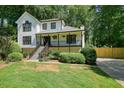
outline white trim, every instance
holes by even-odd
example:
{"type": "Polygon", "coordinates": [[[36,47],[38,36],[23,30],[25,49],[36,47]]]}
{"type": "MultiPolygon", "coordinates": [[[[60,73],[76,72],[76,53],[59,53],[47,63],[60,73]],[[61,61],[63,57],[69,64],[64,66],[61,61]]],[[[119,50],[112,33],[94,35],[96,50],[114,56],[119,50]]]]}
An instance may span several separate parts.
{"type": "Polygon", "coordinates": [[[41,22],[29,13],[26,11],[18,18],[18,20],[14,23],[18,24],[21,19],[26,15],[30,16],[31,17],[35,20],[40,24],[41,24],[41,22]]]}
{"type": "MultiPolygon", "coordinates": [[[[22,48],[35,48],[37,44],[35,43],[37,43],[36,39],[36,35],[39,34],[45,34],[60,33],[73,32],[77,32],[81,31],[82,32],[82,45],[83,43],[82,47],[84,47],[85,39],[84,41],[84,36],[83,32],[84,33],[83,29],[73,27],[69,26],[66,26],[62,25],[64,21],[62,20],[63,22],[60,23],[59,21],[56,26],[58,27],[55,29],[50,29],[51,22],[41,22],[34,17],[30,14],[28,12],[24,12],[18,20],[16,21],[18,29],[18,42],[22,48]],[[32,23],[32,31],[30,32],[23,32],[23,29],[22,24],[23,24],[25,20],[27,20],[32,23]],[[32,39],[31,43],[32,41],[31,45],[23,45],[23,41],[22,37],[25,36],[30,36],[32,37],[31,41],[32,39]],[[48,26],[46,27],[48,27],[47,30],[43,30],[42,27],[42,25],[43,23],[47,23],[48,26]],[[62,29],[60,25],[64,26],[62,27],[62,29]]],[[[52,22],[54,22],[53,20],[52,22]]],[[[79,43],[81,43],[80,41],[79,43]]]]}

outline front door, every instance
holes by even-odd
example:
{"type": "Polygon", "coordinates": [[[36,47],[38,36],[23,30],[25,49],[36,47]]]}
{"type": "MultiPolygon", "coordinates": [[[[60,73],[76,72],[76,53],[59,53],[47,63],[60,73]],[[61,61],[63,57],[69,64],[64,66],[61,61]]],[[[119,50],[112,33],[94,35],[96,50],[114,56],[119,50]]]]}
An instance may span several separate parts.
{"type": "Polygon", "coordinates": [[[44,46],[48,43],[49,46],[51,42],[51,40],[50,36],[44,36],[44,46]]]}

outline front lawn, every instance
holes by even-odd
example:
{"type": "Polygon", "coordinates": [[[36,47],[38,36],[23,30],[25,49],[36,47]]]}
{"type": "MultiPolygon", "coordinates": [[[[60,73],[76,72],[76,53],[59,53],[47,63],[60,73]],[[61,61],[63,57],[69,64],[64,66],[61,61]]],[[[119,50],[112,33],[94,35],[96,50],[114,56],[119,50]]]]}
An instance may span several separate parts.
{"type": "Polygon", "coordinates": [[[100,70],[97,66],[82,65],[76,64],[64,64],[46,63],[25,62],[21,62],[19,63],[12,64],[4,68],[1,68],[0,71],[0,87],[9,87],[13,88],[17,87],[22,88],[22,87],[33,88],[67,88],[88,88],[103,87],[107,88],[108,87],[123,87],[119,84],[113,79],[100,70]]]}

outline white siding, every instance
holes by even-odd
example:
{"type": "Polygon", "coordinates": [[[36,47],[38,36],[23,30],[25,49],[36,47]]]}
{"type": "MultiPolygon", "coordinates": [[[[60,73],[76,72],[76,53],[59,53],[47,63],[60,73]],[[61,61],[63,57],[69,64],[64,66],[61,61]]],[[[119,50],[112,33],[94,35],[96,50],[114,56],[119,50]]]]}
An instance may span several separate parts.
{"type": "MultiPolygon", "coordinates": [[[[38,33],[45,32],[49,32],[47,33],[54,31],[62,31],[62,27],[63,28],[65,24],[60,20],[56,21],[42,22],[41,23],[36,19],[29,14],[28,13],[24,13],[24,15],[22,15],[16,23],[17,23],[18,37],[18,41],[19,45],[23,48],[35,48],[36,46],[36,34],[38,33]],[[32,28],[30,29],[33,29],[29,32],[23,32],[23,24],[26,22],[24,21],[28,21],[32,24],[32,28]],[[23,36],[31,36],[31,45],[23,45],[23,36]],[[56,29],[51,29],[51,24],[52,22],[56,22],[56,29]],[[47,30],[43,30],[42,28],[42,24],[45,24],[43,23],[47,23],[47,30]]],[[[65,34],[60,34],[60,38],[59,42],[60,40],[60,45],[68,45],[66,42],[66,35],[68,34],[63,33],[65,34]],[[65,35],[65,37],[62,36],[65,35]]],[[[80,45],[81,43],[81,34],[77,34],[76,40],[77,40],[76,44],[74,45],[80,45]]],[[[53,39],[51,35],[53,34],[50,34],[51,38],[51,44],[54,45],[58,45],[58,39],[53,39]]],[[[84,36],[82,32],[83,37],[82,44],[83,44],[82,47],[84,47],[84,36]]],[[[43,44],[43,40],[42,38],[42,42],[43,44]]]]}
{"type": "Polygon", "coordinates": [[[18,42],[22,48],[35,48],[36,46],[36,38],[35,34],[39,32],[40,32],[40,24],[35,20],[27,15],[26,15],[19,21],[18,26],[18,42]],[[26,22],[24,21],[28,21],[32,24],[31,31],[29,32],[23,32],[23,24],[26,22]],[[23,45],[23,36],[31,36],[32,40],[31,43],[32,41],[31,45],[23,45]]]}
{"type": "Polygon", "coordinates": [[[61,19],[60,21],[56,21],[46,22],[42,22],[41,24],[41,28],[42,30],[41,31],[49,32],[50,30],[50,32],[53,31],[60,31],[62,27],[61,19]],[[56,29],[51,29],[51,24],[52,22],[56,22],[56,29]],[[43,23],[47,23],[47,30],[43,30],[42,28],[42,24],[45,24],[43,23]]]}

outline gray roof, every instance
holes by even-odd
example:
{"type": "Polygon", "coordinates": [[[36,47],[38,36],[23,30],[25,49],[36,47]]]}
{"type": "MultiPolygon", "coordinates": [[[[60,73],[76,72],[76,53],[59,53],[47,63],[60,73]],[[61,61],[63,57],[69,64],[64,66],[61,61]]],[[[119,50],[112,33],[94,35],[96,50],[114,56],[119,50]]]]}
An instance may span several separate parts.
{"type": "Polygon", "coordinates": [[[53,31],[55,30],[51,31],[41,31],[40,33],[48,34],[49,32],[49,34],[52,33],[57,33],[70,32],[83,31],[82,29],[77,28],[69,26],[65,26],[62,30],[58,31],[53,31]]]}
{"type": "Polygon", "coordinates": [[[62,30],[63,31],[70,31],[81,30],[81,29],[74,27],[69,26],[65,26],[62,30]]]}
{"type": "Polygon", "coordinates": [[[63,19],[56,18],[52,18],[54,19],[50,19],[40,20],[42,22],[54,21],[58,21],[63,19]]]}
{"type": "Polygon", "coordinates": [[[50,19],[40,20],[40,22],[48,22],[57,21],[61,21],[63,25],[64,24],[65,26],[65,24],[64,20],[57,18],[52,18],[54,19],[50,19]]]}

